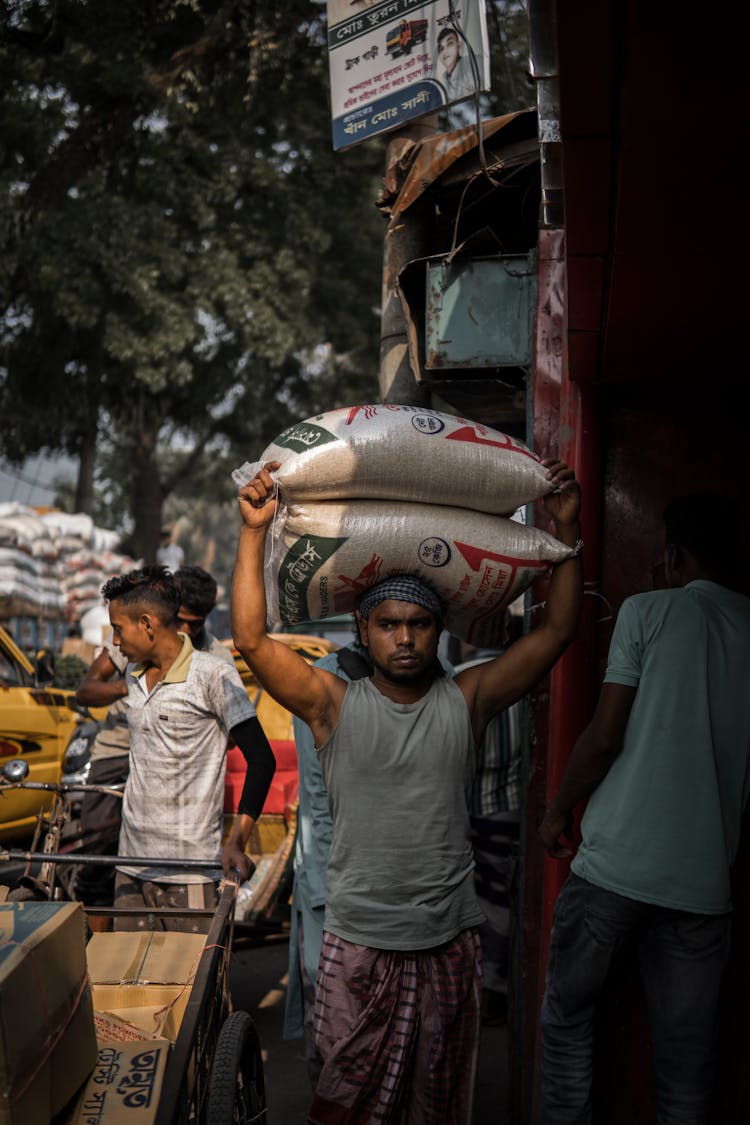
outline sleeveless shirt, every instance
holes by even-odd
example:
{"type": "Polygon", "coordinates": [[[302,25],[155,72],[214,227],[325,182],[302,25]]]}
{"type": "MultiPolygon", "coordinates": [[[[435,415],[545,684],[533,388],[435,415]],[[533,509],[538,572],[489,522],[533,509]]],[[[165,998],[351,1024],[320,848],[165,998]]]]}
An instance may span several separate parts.
{"type": "Polygon", "coordinates": [[[448,678],[438,678],[424,697],[415,703],[397,704],[381,694],[368,678],[352,682],[347,688],[336,729],[318,752],[330,803],[333,831],[327,874],[326,929],[348,941],[374,948],[405,950],[432,948],[451,939],[458,933],[485,920],[475,896],[473,877],[474,865],[468,811],[476,754],[468,707],[458,687],[448,678]]]}

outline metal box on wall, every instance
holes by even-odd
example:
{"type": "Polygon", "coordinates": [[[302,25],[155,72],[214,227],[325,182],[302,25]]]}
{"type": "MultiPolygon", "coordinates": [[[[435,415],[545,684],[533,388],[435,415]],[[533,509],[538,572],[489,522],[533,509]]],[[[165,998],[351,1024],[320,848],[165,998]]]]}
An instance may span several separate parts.
{"type": "Polygon", "coordinates": [[[425,370],[494,367],[525,367],[531,365],[533,314],[536,296],[536,252],[532,250],[529,254],[457,259],[449,264],[444,260],[433,260],[427,263],[425,329],[425,370]]]}

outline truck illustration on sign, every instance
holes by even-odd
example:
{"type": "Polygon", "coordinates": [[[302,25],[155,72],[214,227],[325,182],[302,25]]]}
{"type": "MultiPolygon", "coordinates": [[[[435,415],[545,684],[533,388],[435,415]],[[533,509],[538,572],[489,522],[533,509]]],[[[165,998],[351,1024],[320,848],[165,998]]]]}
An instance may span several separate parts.
{"type": "Polygon", "coordinates": [[[428,25],[428,20],[401,20],[399,24],[390,30],[387,35],[386,50],[393,59],[403,54],[409,54],[412,47],[424,41],[427,37],[428,25]]]}

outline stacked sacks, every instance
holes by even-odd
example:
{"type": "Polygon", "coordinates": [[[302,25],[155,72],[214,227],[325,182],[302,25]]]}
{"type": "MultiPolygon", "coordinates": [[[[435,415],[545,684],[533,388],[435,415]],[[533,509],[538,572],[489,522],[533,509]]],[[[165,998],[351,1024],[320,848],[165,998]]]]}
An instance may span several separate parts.
{"type": "Polygon", "coordinates": [[[58,551],[58,580],[63,592],[67,618],[78,622],[87,611],[102,604],[101,587],[111,577],[126,572],[137,565],[133,559],[112,550],[119,540],[118,533],[97,527],[91,517],[83,513],[70,514],[58,511],[45,512],[41,517],[58,551]]]}
{"type": "Polygon", "coordinates": [[[419,407],[371,405],[333,411],[290,427],[274,440],[255,465],[245,464],[232,475],[240,487],[267,461],[282,462],[273,475],[279,489],[280,506],[269,536],[266,569],[269,623],[276,628],[353,611],[363,590],[394,573],[413,573],[428,581],[446,603],[446,629],[476,646],[493,647],[502,642],[504,610],[548,567],[573,553],[550,535],[509,518],[518,507],[545,496],[552,488],[539,457],[513,437],[467,420],[419,407]]]}
{"type": "Polygon", "coordinates": [[[49,511],[39,512],[33,508],[15,504],[1,504],[0,509],[0,610],[3,616],[35,616],[76,621],[89,609],[102,604],[100,590],[106,579],[140,565],[130,558],[113,550],[119,539],[118,533],[97,527],[89,515],[49,511]]]}
{"type": "Polygon", "coordinates": [[[108,550],[99,552],[88,548],[82,548],[66,555],[62,561],[62,583],[65,594],[68,615],[71,620],[80,620],[89,610],[102,605],[101,588],[108,579],[114,576],[125,573],[137,565],[131,558],[108,550]]]}
{"type": "Polygon", "coordinates": [[[0,608],[3,617],[30,615],[52,618],[60,617],[64,611],[65,600],[57,575],[57,548],[35,509],[14,503],[0,504],[0,608]]]}

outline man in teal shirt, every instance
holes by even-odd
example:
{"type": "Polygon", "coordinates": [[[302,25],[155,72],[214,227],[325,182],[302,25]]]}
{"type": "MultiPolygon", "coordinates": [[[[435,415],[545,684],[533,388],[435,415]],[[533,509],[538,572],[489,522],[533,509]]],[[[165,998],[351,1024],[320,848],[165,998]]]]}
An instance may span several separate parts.
{"type": "Polygon", "coordinates": [[[657,1084],[658,1120],[695,1125],[708,1122],[716,1062],[715,1037],[718,1000],[729,944],[730,870],[738,848],[741,818],[750,796],[750,692],[746,689],[750,656],[750,599],[738,591],[740,529],[734,508],[721,497],[698,493],[672,502],[665,511],[667,589],[633,596],[624,602],[614,631],[604,683],[594,717],[575,744],[561,784],[539,829],[543,844],[553,858],[571,855],[559,838],[570,835],[573,808],[590,795],[581,826],[582,841],[555,908],[542,1021],[543,1057],[543,1125],[584,1125],[590,1121],[594,1007],[616,949],[627,939],[637,942],[649,1009],[657,1084]]]}

